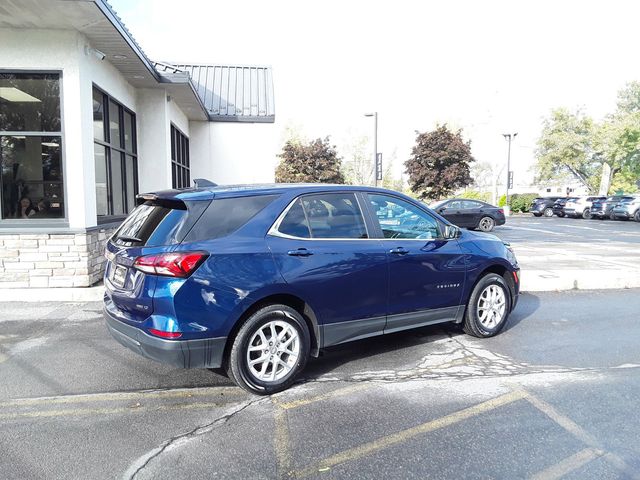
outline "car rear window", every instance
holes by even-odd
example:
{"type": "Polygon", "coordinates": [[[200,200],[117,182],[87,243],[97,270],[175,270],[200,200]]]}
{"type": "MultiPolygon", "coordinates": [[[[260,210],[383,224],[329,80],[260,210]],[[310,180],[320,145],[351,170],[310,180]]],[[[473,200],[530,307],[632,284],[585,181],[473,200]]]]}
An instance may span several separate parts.
{"type": "Polygon", "coordinates": [[[188,205],[180,201],[165,202],[161,201],[148,201],[137,207],[127,218],[111,239],[115,244],[125,246],[153,246],[170,245],[180,243],[193,224],[202,213],[208,202],[192,202],[188,205]]]}
{"type": "Polygon", "coordinates": [[[190,242],[208,240],[224,237],[234,232],[243,226],[252,218],[279,196],[277,195],[253,195],[255,196],[236,197],[230,198],[214,199],[209,206],[200,219],[186,237],[185,241],[190,242]]]}

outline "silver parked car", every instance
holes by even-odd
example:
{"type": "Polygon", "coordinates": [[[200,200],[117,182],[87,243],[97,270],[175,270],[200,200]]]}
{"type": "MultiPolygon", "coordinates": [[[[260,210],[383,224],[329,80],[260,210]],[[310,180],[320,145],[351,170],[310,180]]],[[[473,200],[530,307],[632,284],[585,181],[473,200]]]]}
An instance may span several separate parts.
{"type": "Polygon", "coordinates": [[[614,206],[612,210],[612,215],[617,219],[625,219],[623,220],[633,219],[636,221],[640,222],[640,196],[635,196],[633,197],[628,197],[624,199],[614,206]]]}

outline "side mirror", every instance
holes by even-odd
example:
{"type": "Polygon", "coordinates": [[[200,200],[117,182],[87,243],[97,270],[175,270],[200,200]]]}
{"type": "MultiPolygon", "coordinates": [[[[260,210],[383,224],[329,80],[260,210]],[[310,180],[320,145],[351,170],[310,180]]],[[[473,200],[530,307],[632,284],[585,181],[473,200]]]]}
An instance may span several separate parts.
{"type": "Polygon", "coordinates": [[[461,233],[460,228],[454,225],[446,225],[445,227],[444,238],[447,239],[455,239],[459,237],[461,233]]]}
{"type": "Polygon", "coordinates": [[[439,214],[442,214],[446,209],[447,208],[443,207],[438,209],[435,211],[439,214]]]}

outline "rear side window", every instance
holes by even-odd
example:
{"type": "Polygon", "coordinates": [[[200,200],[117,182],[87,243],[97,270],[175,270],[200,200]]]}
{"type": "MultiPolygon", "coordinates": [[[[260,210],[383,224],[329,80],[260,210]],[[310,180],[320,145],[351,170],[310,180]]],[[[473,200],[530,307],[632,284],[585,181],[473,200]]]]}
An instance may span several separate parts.
{"type": "Polygon", "coordinates": [[[113,237],[114,244],[128,246],[152,246],[169,245],[181,242],[187,230],[189,211],[185,205],[177,205],[178,208],[146,202],[135,209],[127,218],[113,237]]]}
{"type": "Polygon", "coordinates": [[[328,194],[306,195],[296,200],[292,205],[278,226],[278,232],[283,234],[300,238],[331,239],[364,239],[368,237],[363,217],[353,193],[332,193],[328,194]]]}
{"type": "Polygon", "coordinates": [[[252,218],[262,210],[275,199],[279,195],[261,195],[254,196],[214,199],[209,206],[200,219],[187,236],[185,240],[189,242],[216,239],[229,235],[243,226],[252,218]]]}

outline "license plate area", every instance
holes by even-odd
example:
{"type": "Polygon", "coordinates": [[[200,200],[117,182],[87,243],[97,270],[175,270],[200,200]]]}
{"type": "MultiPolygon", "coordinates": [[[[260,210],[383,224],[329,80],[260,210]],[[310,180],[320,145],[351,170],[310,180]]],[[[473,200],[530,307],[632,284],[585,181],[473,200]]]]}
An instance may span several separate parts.
{"type": "Polygon", "coordinates": [[[114,264],[111,270],[111,277],[110,279],[114,286],[120,288],[124,288],[126,280],[127,271],[127,267],[120,265],[114,264]]]}

